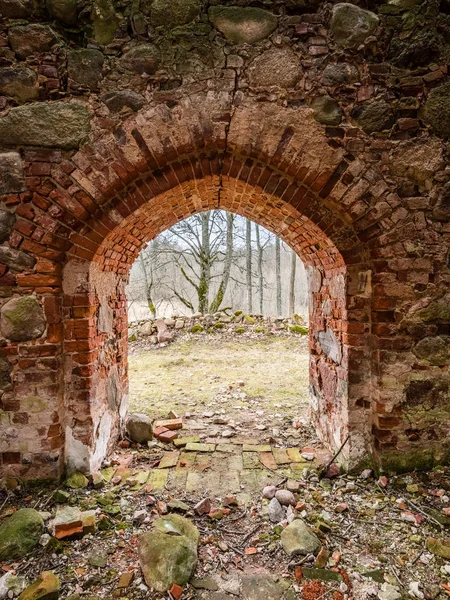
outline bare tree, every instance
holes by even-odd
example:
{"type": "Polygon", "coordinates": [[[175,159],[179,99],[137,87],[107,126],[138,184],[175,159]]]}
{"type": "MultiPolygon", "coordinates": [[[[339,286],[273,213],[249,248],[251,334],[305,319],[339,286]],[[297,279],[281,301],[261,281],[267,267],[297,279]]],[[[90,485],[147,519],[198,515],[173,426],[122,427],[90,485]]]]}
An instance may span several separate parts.
{"type": "Polygon", "coordinates": [[[253,313],[253,297],[252,274],[252,250],[251,227],[251,221],[248,219],[246,219],[246,274],[247,296],[247,309],[249,313],[253,313]]]}
{"type": "Polygon", "coordinates": [[[291,315],[295,314],[295,286],[296,272],[297,256],[293,249],[291,250],[290,265],[290,275],[289,298],[289,314],[291,315]]]}
{"type": "Polygon", "coordinates": [[[210,306],[210,312],[213,313],[218,311],[223,301],[228,285],[230,277],[233,258],[233,232],[235,215],[227,211],[226,216],[227,224],[226,247],[223,270],[221,282],[220,283],[216,294],[210,306]]]}
{"type": "Polygon", "coordinates": [[[281,277],[281,242],[280,238],[276,236],[275,239],[275,258],[276,280],[276,301],[277,315],[280,316],[282,315],[282,300],[281,277]]]}

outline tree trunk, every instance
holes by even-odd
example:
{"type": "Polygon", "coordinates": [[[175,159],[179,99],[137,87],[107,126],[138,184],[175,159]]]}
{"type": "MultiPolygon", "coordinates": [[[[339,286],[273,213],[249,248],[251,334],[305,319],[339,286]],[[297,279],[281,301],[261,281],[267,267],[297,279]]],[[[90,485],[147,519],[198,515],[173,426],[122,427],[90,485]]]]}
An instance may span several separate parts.
{"type": "Polygon", "coordinates": [[[260,226],[257,224],[255,224],[257,249],[258,253],[257,258],[258,278],[259,288],[259,311],[262,316],[263,313],[264,288],[263,271],[263,248],[261,244],[260,231],[260,226]]]}
{"type": "Polygon", "coordinates": [[[291,251],[290,279],[289,300],[289,315],[291,316],[295,314],[295,287],[296,271],[297,255],[292,249],[291,251]]]}
{"type": "Polygon", "coordinates": [[[247,294],[247,309],[250,315],[253,311],[253,301],[252,278],[252,255],[251,232],[251,221],[246,218],[246,272],[247,294]]]}
{"type": "Polygon", "coordinates": [[[156,308],[152,298],[152,293],[153,281],[152,274],[150,274],[150,279],[149,281],[146,265],[142,253],[140,253],[139,258],[141,266],[143,273],[145,289],[146,298],[148,307],[153,319],[156,318],[156,308]]]}
{"type": "Polygon", "coordinates": [[[277,312],[277,316],[282,316],[282,306],[281,283],[281,244],[280,237],[276,236],[275,244],[276,254],[276,292],[277,312]]]}
{"type": "Polygon", "coordinates": [[[210,312],[213,313],[218,311],[223,301],[229,281],[233,256],[233,230],[235,214],[227,212],[226,218],[227,222],[226,250],[225,255],[222,279],[215,297],[210,306],[210,312]]]}
{"type": "Polygon", "coordinates": [[[200,273],[199,284],[197,289],[198,299],[198,311],[204,314],[207,312],[209,304],[210,267],[210,234],[209,229],[210,211],[206,211],[201,214],[201,221],[202,225],[201,234],[200,265],[200,273]]]}

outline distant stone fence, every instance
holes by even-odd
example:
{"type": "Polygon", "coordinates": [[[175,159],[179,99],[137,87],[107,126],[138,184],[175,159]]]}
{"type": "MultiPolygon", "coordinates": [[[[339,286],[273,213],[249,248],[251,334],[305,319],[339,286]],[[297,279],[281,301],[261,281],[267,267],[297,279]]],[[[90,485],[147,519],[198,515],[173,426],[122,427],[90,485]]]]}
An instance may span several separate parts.
{"type": "Polygon", "coordinates": [[[129,341],[133,342],[144,339],[156,344],[161,341],[161,331],[164,331],[165,336],[173,339],[181,334],[209,334],[213,333],[236,334],[254,333],[259,334],[269,334],[273,333],[286,334],[306,335],[308,331],[305,321],[300,315],[294,315],[286,318],[271,316],[267,317],[259,314],[247,314],[242,311],[238,311],[226,313],[221,311],[213,314],[206,314],[196,313],[190,316],[174,316],[170,318],[142,320],[133,323],[129,329],[129,341]],[[158,341],[158,332],[160,336],[158,341]]]}

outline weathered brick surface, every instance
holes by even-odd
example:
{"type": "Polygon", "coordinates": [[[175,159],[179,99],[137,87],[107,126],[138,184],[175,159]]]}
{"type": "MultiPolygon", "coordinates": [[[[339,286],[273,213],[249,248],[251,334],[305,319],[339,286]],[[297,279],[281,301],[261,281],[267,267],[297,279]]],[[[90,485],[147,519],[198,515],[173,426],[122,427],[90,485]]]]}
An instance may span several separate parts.
{"type": "Polygon", "coordinates": [[[0,391],[0,472],[29,478],[58,476],[65,461],[69,468],[95,469],[118,435],[127,404],[127,324],[125,286],[129,269],[143,244],[174,223],[202,210],[219,207],[244,215],[277,233],[296,251],[308,267],[311,287],[310,381],[312,417],[324,441],[335,450],[350,436],[342,455],[351,466],[374,460],[387,470],[430,466],[449,459],[449,351],[444,349],[450,328],[450,186],[447,163],[450,122],[446,36],[450,17],[439,12],[440,2],[432,0],[414,8],[382,5],[367,34],[337,29],[329,2],[311,2],[311,14],[297,14],[281,0],[272,4],[278,28],[250,44],[228,41],[201,13],[173,34],[153,23],[151,13],[145,11],[131,40],[130,12],[120,5],[113,30],[88,27],[91,17],[88,7],[79,16],[69,50],[66,21],[50,18],[43,6],[29,17],[31,23],[52,23],[52,29],[11,29],[11,21],[0,18],[0,66],[7,69],[0,81],[0,128],[21,112],[9,111],[25,102],[56,104],[60,119],[67,118],[67,127],[77,127],[73,114],[82,118],[82,132],[66,131],[59,148],[53,133],[40,141],[19,119],[14,134],[26,142],[15,149],[10,139],[0,139],[0,153],[14,153],[17,177],[4,178],[0,186],[0,236],[6,258],[0,266],[0,309],[11,297],[33,294],[46,315],[43,335],[17,342],[7,339],[0,346],[0,357],[9,362],[0,391]],[[89,45],[96,57],[95,79],[68,65],[74,52],[89,45]],[[153,42],[160,53],[136,64],[122,57],[132,45],[153,42]],[[272,57],[261,71],[262,57],[289,54],[289,64],[298,62],[298,73],[273,74],[272,57]],[[413,29],[416,17],[427,23],[430,45],[416,52],[413,29]],[[88,128],[83,110],[65,112],[62,101],[84,106],[91,117],[88,128]],[[30,84],[14,83],[20,67],[27,67],[30,84]]]}

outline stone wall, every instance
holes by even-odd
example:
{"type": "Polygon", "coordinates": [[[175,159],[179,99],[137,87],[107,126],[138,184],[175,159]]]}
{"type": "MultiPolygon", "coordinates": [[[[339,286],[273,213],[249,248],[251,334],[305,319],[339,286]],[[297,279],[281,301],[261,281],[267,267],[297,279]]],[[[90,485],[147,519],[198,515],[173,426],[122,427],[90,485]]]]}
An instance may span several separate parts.
{"type": "Polygon", "coordinates": [[[320,436],[335,450],[349,437],[342,457],[349,466],[373,461],[386,470],[429,466],[449,459],[450,263],[450,171],[448,165],[450,125],[450,81],[447,71],[450,43],[450,8],[445,0],[399,0],[334,3],[317,0],[280,0],[263,9],[244,0],[235,5],[195,0],[0,0],[0,326],[1,330],[0,471],[29,478],[58,476],[65,465],[94,471],[119,432],[127,404],[127,326],[125,287],[129,267],[144,243],[174,223],[201,210],[219,207],[242,214],[274,231],[296,251],[308,267],[310,279],[311,400],[320,436]]]}

